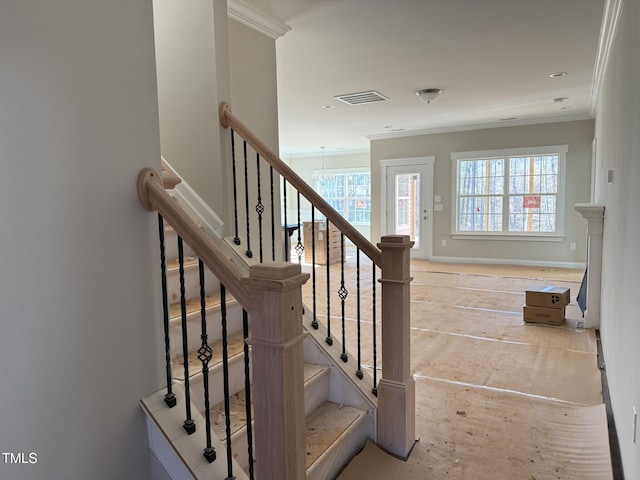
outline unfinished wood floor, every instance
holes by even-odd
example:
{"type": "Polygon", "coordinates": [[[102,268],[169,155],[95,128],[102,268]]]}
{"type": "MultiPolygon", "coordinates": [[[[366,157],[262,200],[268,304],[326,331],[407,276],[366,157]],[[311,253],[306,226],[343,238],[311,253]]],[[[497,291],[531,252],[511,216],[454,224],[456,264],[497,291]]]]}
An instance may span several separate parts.
{"type": "MultiPolygon", "coordinates": [[[[412,366],[416,383],[417,417],[416,421],[418,442],[406,464],[384,454],[371,444],[341,473],[340,480],[370,479],[464,479],[483,480],[522,479],[603,480],[611,478],[605,409],[603,404],[595,332],[576,328],[582,316],[575,302],[583,272],[570,270],[505,266],[433,264],[425,261],[413,261],[411,296],[412,320],[412,366]],[[571,287],[572,304],[567,308],[567,322],[557,327],[525,324],[521,317],[526,287],[540,284],[571,287]]],[[[355,326],[353,311],[347,310],[347,338],[353,333],[355,326]]],[[[339,286],[339,268],[332,266],[331,284],[339,286]]],[[[346,276],[353,276],[352,258],[347,261],[346,276]]],[[[363,366],[371,366],[371,358],[363,350],[363,366]]],[[[310,288],[304,290],[305,303],[310,302],[310,288]]],[[[362,342],[371,341],[365,332],[362,342]]]]}

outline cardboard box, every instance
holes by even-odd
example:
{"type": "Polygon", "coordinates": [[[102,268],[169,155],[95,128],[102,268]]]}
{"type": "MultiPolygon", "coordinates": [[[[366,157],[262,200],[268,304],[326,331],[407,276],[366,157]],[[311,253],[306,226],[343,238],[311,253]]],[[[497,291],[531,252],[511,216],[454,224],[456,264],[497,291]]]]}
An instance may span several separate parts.
{"type": "Polygon", "coordinates": [[[534,323],[554,325],[561,325],[565,319],[565,308],[548,308],[525,305],[523,308],[524,312],[524,321],[528,323],[534,323]]]}
{"type": "Polygon", "coordinates": [[[549,308],[565,308],[570,302],[570,289],[565,287],[545,286],[534,286],[527,289],[525,293],[527,306],[531,306],[549,308]]]}
{"type": "Polygon", "coordinates": [[[315,264],[326,265],[327,261],[327,237],[329,240],[329,264],[341,262],[342,258],[340,247],[340,231],[333,224],[329,223],[329,229],[327,230],[327,221],[315,221],[315,224],[311,222],[303,222],[304,254],[305,263],[311,264],[313,259],[312,252],[315,245],[315,264]]]}

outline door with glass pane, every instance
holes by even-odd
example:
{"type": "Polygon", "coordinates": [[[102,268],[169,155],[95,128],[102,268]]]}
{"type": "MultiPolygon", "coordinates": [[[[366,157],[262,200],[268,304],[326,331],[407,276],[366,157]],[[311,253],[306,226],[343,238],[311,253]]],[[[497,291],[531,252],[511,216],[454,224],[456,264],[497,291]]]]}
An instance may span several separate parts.
{"type": "Polygon", "coordinates": [[[386,165],[386,202],[385,206],[386,218],[386,234],[408,235],[415,243],[412,252],[412,257],[423,258],[429,258],[431,249],[428,237],[431,231],[431,196],[433,164],[418,163],[402,165],[395,163],[386,165]]]}

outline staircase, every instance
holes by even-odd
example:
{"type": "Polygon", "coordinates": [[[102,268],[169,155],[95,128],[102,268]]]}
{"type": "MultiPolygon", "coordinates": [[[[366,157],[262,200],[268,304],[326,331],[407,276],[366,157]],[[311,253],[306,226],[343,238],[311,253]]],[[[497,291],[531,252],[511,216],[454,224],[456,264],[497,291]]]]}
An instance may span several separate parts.
{"type": "MultiPolygon", "coordinates": [[[[255,457],[250,463],[248,416],[253,417],[253,408],[248,412],[245,385],[245,365],[251,370],[251,348],[245,349],[242,306],[227,293],[225,306],[227,339],[224,347],[220,320],[223,307],[219,281],[205,268],[205,303],[209,344],[213,353],[208,372],[211,429],[215,437],[216,455],[223,455],[228,443],[233,461],[231,471],[236,479],[259,477],[260,459],[255,457]],[[229,406],[225,409],[223,352],[225,348],[228,368],[228,392],[229,406]]],[[[332,362],[307,332],[304,342],[305,359],[304,370],[304,400],[307,479],[325,480],[336,477],[354,455],[365,446],[367,438],[375,438],[374,405],[370,399],[362,399],[353,406],[344,403],[346,397],[344,379],[334,378],[343,376],[332,367],[332,362]],[[332,374],[334,387],[339,386],[339,390],[331,395],[332,374]]],[[[198,258],[189,247],[184,246],[183,257],[188,375],[192,416],[197,428],[203,428],[206,408],[204,404],[204,375],[197,351],[201,346],[201,309],[198,258]]],[[[174,387],[179,393],[178,403],[183,403],[185,387],[185,372],[183,366],[181,288],[177,234],[171,226],[164,226],[164,233],[167,268],[167,296],[169,300],[169,316],[170,346],[174,387]]],[[[169,444],[164,449],[155,447],[155,456],[166,455],[165,451],[190,440],[188,433],[163,424],[168,422],[153,410],[161,404],[164,391],[149,396],[142,400],[142,406],[149,416],[149,429],[165,437],[169,444]],[[167,431],[173,431],[176,437],[170,439],[167,431]]],[[[226,478],[209,475],[214,472],[200,472],[197,465],[186,465],[186,472],[181,468],[178,473],[169,473],[174,478],[226,478]]],[[[165,468],[172,469],[171,461],[179,466],[181,454],[178,450],[178,458],[168,456],[159,460],[166,463],[165,468]]],[[[196,458],[196,463],[203,465],[204,458],[196,458]]],[[[199,444],[194,450],[203,450],[199,444]]]]}
{"type": "Polygon", "coordinates": [[[140,401],[146,413],[154,479],[334,479],[369,438],[395,456],[407,457],[414,443],[415,391],[410,369],[409,312],[409,251],[412,245],[407,236],[384,236],[377,247],[371,244],[256,138],[223,104],[220,109],[222,126],[231,129],[235,232],[223,239],[223,224],[186,185],[181,185],[174,172],[163,172],[164,181],[151,169],[142,170],[138,178],[138,197],[148,211],[158,211],[164,304],[166,388],[140,401]],[[326,228],[339,228],[340,258],[329,261],[329,240],[326,245],[326,266],[317,265],[314,252],[323,245],[311,244],[312,264],[301,269],[303,247],[298,234],[297,264],[285,248],[284,261],[278,263],[275,251],[282,251],[275,235],[279,195],[276,174],[281,184],[284,206],[284,224],[289,227],[287,191],[295,187],[297,226],[301,226],[301,197],[311,202],[311,223],[321,214],[326,228]],[[356,274],[345,274],[345,240],[355,245],[356,274]],[[236,150],[244,151],[244,179],[236,180],[236,150]],[[248,167],[248,146],[254,150],[258,166],[252,179],[248,167]],[[371,320],[361,319],[361,299],[371,302],[371,320]],[[271,204],[263,205],[263,189],[270,192],[271,204]],[[308,283],[304,294],[310,303],[302,304],[302,287],[308,283]],[[235,135],[240,135],[242,147],[234,147],[235,135]],[[360,331],[370,327],[371,338],[360,331]]]}

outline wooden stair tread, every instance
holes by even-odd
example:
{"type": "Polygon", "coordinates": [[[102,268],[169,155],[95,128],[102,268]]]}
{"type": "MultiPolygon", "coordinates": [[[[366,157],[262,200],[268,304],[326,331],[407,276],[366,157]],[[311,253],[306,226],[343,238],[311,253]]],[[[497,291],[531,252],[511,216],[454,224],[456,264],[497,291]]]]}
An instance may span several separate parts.
{"type": "MultiPolygon", "coordinates": [[[[246,427],[247,420],[246,415],[246,397],[244,389],[230,396],[230,431],[232,436],[237,432],[246,427]]],[[[210,416],[213,431],[222,442],[226,439],[226,419],[223,401],[215,405],[210,408],[210,416]]],[[[327,367],[309,364],[304,364],[304,381],[305,385],[310,382],[325,371],[327,367]]],[[[253,403],[252,405],[252,415],[253,413],[253,403]]]]}
{"type": "MultiPolygon", "coordinates": [[[[237,332],[228,336],[228,358],[231,359],[244,353],[244,338],[242,332],[237,332]]],[[[189,353],[188,357],[189,373],[190,378],[194,376],[202,373],[202,363],[198,358],[198,352],[194,351],[189,353]]],[[[222,339],[209,344],[212,350],[213,355],[209,365],[209,370],[222,363],[222,339]]],[[[173,358],[173,378],[177,380],[184,380],[184,369],[181,354],[173,358]]]]}
{"type": "MultiPolygon", "coordinates": [[[[207,309],[221,305],[221,295],[219,291],[215,291],[205,296],[205,304],[207,309]]],[[[200,298],[196,297],[186,301],[186,311],[187,315],[193,314],[199,312],[201,308],[200,302],[200,298]]],[[[181,319],[181,306],[180,302],[169,305],[169,315],[171,320],[177,319],[181,319]]],[[[227,292],[226,297],[227,304],[233,303],[234,305],[237,303],[234,297],[227,292]]]]}
{"type": "MultiPolygon", "coordinates": [[[[184,267],[186,271],[186,269],[197,268],[199,263],[197,257],[191,256],[184,256],[184,267]]],[[[173,259],[166,262],[166,267],[167,273],[173,272],[179,270],[179,259],[173,259]]]]}
{"type": "Polygon", "coordinates": [[[352,425],[365,415],[365,412],[357,408],[337,404],[327,401],[308,416],[306,420],[306,466],[308,468],[319,459],[321,455],[329,449],[349,428],[352,425]]]}

